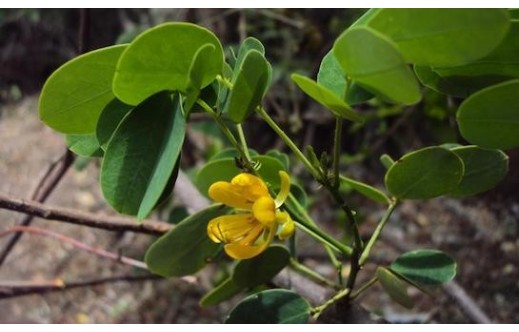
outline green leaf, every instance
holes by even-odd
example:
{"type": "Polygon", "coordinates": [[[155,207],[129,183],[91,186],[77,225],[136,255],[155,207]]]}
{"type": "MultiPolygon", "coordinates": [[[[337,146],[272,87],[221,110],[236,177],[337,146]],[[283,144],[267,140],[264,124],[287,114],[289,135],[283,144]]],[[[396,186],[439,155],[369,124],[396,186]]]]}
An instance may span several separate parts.
{"type": "Polygon", "coordinates": [[[371,18],[381,10],[383,10],[380,8],[370,8],[358,19],[349,27],[352,28],[358,26],[364,26],[368,23],[371,18]]]}
{"type": "Polygon", "coordinates": [[[215,305],[224,301],[228,300],[242,291],[244,288],[238,285],[233,281],[231,277],[227,279],[215,288],[210,291],[206,294],[204,296],[200,301],[200,306],[206,306],[215,305]]]}
{"type": "MultiPolygon", "coordinates": [[[[241,170],[237,168],[234,158],[222,158],[210,162],[204,165],[197,174],[195,183],[200,192],[206,195],[210,186],[217,181],[230,181],[235,176],[239,174],[241,170]]],[[[279,175],[279,171],[285,170],[280,161],[275,158],[267,156],[260,156],[256,157],[251,157],[253,161],[257,162],[261,165],[258,171],[259,176],[275,187],[279,187],[280,183],[279,175]]]]}
{"type": "Polygon", "coordinates": [[[220,42],[212,32],[202,27],[189,23],[165,23],[146,31],[137,37],[122,54],[118,64],[113,83],[114,94],[122,101],[131,105],[136,105],[160,91],[169,90],[186,92],[191,85],[193,77],[197,80],[198,88],[202,88],[210,84],[222,70],[223,62],[223,51],[220,42]],[[194,65],[197,69],[192,68],[192,64],[198,52],[199,56],[194,65]],[[209,51],[212,47],[206,47],[207,43],[214,47],[214,52],[209,51]],[[202,51],[198,51],[202,48],[206,49],[202,51]],[[213,56],[209,56],[210,52],[213,56]]]}
{"type": "Polygon", "coordinates": [[[477,194],[493,188],[505,177],[508,171],[508,156],[500,150],[495,150],[483,149],[476,146],[465,146],[451,149],[456,155],[461,158],[464,164],[464,174],[462,180],[459,184],[450,194],[456,196],[468,196],[477,194]]]}
{"type": "Polygon", "coordinates": [[[288,170],[290,161],[289,160],[289,156],[286,154],[279,151],[279,150],[272,149],[268,151],[267,150],[266,155],[275,158],[280,161],[283,165],[285,170],[288,170]]]}
{"type": "Polygon", "coordinates": [[[335,57],[332,50],[326,54],[322,60],[317,77],[317,84],[328,89],[341,99],[345,100],[344,99],[347,86],[347,82],[345,76],[339,63],[335,57]]]}
{"type": "MultiPolygon", "coordinates": [[[[236,158],[240,157],[240,155],[239,151],[235,148],[230,147],[232,148],[226,148],[221,150],[217,152],[212,156],[211,157],[209,161],[212,161],[220,159],[236,158]]],[[[251,157],[258,156],[258,152],[256,150],[252,149],[249,148],[249,154],[251,157]]]]}
{"type": "Polygon", "coordinates": [[[220,249],[219,245],[211,241],[207,234],[207,225],[211,219],[227,214],[229,209],[221,205],[213,205],[208,208],[201,211],[183,220],[170,231],[161,237],[150,246],[145,256],[145,261],[151,272],[165,277],[176,276],[182,276],[195,273],[205,266],[217,253],[220,249]]]}
{"type": "Polygon", "coordinates": [[[104,107],[114,98],[112,91],[112,81],[118,59],[127,45],[119,45],[96,50],[82,55],[69,61],[55,71],[46,82],[42,90],[39,102],[39,114],[41,121],[57,131],[68,134],[88,134],[94,132],[99,115],[104,107]]]}
{"type": "Polygon", "coordinates": [[[386,203],[388,204],[392,201],[382,191],[376,188],[361,182],[348,178],[342,175],[340,178],[341,183],[343,183],[347,185],[364,196],[368,198],[381,203],[386,203]]]}
{"type": "Polygon", "coordinates": [[[341,117],[356,122],[362,122],[363,118],[359,115],[339,97],[326,87],[320,85],[311,79],[307,77],[297,74],[292,74],[291,78],[303,92],[332,112],[336,116],[341,117]]]}
{"type": "Polygon", "coordinates": [[[443,284],[453,279],[456,273],[456,262],[448,255],[439,250],[429,249],[421,249],[401,254],[391,265],[391,270],[398,273],[419,285],[427,285],[434,286],[443,284]]]}
{"type": "Polygon", "coordinates": [[[207,43],[199,48],[196,52],[193,58],[188,72],[189,80],[189,87],[199,90],[206,86],[207,84],[205,81],[207,72],[211,72],[213,64],[212,58],[217,57],[216,51],[216,47],[211,43],[207,43]]]}
{"type": "Polygon", "coordinates": [[[414,69],[415,73],[422,84],[426,86],[435,91],[452,96],[461,97],[467,97],[473,90],[472,88],[448,78],[440,76],[434,69],[429,66],[415,66],[414,69]]]}
{"type": "Polygon", "coordinates": [[[66,136],[66,144],[69,149],[76,154],[81,156],[88,157],[103,157],[103,151],[100,147],[95,135],[93,134],[70,134],[66,136]]]}
{"type": "Polygon", "coordinates": [[[233,309],[224,323],[234,324],[303,324],[308,322],[311,308],[310,304],[303,298],[299,295],[291,291],[279,289],[273,289],[254,294],[246,298],[235,307],[233,309]]]}
{"type": "Polygon", "coordinates": [[[369,91],[360,86],[359,84],[353,81],[350,85],[347,91],[346,96],[346,102],[350,105],[357,105],[366,102],[371,99],[374,98],[375,95],[369,91]]]}
{"type": "Polygon", "coordinates": [[[512,8],[508,9],[508,11],[509,14],[511,19],[514,20],[519,20],[519,9],[517,8],[512,8]]]}
{"type": "Polygon", "coordinates": [[[253,50],[257,51],[264,56],[265,54],[265,50],[263,44],[257,39],[253,37],[248,37],[243,40],[240,46],[236,60],[236,61],[233,67],[234,68],[231,82],[233,83],[235,82],[241,68],[244,60],[249,51],[253,50]]]}
{"type": "Polygon", "coordinates": [[[103,193],[106,199],[114,209],[121,213],[136,215],[141,219],[147,216],[156,204],[165,187],[172,173],[180,153],[185,133],[185,122],[180,104],[178,100],[174,103],[168,93],[160,93],[151,97],[131,111],[123,120],[113,135],[107,146],[101,172],[101,185],[103,193]]]}
{"type": "Polygon", "coordinates": [[[237,263],[232,276],[234,283],[244,288],[253,287],[268,282],[280,272],[290,261],[290,254],[284,246],[278,245],[272,245],[260,255],[248,260],[243,260],[237,263]]]}
{"type": "Polygon", "coordinates": [[[457,120],[462,136],[471,143],[485,148],[498,149],[510,149],[519,146],[519,113],[518,109],[519,101],[519,95],[517,92],[519,88],[519,80],[513,80],[486,88],[472,95],[463,102],[460,106],[457,115],[457,120]]]}
{"type": "Polygon", "coordinates": [[[447,194],[453,191],[461,181],[464,171],[462,160],[454,153],[445,148],[437,147],[430,147],[412,152],[405,155],[390,167],[385,176],[385,183],[388,190],[396,197],[402,199],[422,199],[431,198],[447,194]]]}
{"type": "Polygon", "coordinates": [[[271,78],[271,69],[270,65],[263,55],[258,51],[254,50],[250,50],[246,55],[242,63],[226,104],[224,112],[227,112],[230,119],[236,123],[241,123],[250,115],[261,102],[268,88],[271,78]]]}
{"type": "Polygon", "coordinates": [[[394,41],[407,61],[419,65],[442,66],[454,66],[464,64],[479,59],[491,52],[503,39],[509,26],[509,18],[505,9],[482,9],[428,8],[386,8],[379,11],[368,20],[368,26],[384,34],[394,41]]]}
{"type": "Polygon", "coordinates": [[[413,300],[409,296],[407,292],[407,283],[405,282],[388,269],[383,267],[379,266],[376,271],[376,276],[379,281],[384,289],[393,300],[408,309],[411,309],[414,305],[413,300]]]}
{"type": "Polygon", "coordinates": [[[486,81],[489,83],[485,86],[498,83],[507,79],[519,77],[519,40],[517,37],[519,33],[519,21],[512,21],[509,29],[505,37],[501,42],[491,53],[480,59],[460,66],[441,68],[435,68],[435,71],[442,77],[465,77],[468,85],[475,77],[479,77],[480,85],[486,81]]]}
{"type": "Polygon", "coordinates": [[[406,104],[416,104],[421,98],[418,83],[412,71],[407,65],[403,57],[394,43],[384,35],[372,29],[365,27],[355,27],[347,30],[335,42],[333,49],[334,54],[344,72],[363,87],[395,102],[406,104]]]}
{"type": "Polygon", "coordinates": [[[110,139],[115,131],[117,127],[125,116],[130,112],[133,106],[127,105],[123,103],[116,99],[113,99],[110,103],[105,106],[101,113],[97,122],[96,130],[96,134],[97,140],[100,146],[105,149],[110,139]]]}

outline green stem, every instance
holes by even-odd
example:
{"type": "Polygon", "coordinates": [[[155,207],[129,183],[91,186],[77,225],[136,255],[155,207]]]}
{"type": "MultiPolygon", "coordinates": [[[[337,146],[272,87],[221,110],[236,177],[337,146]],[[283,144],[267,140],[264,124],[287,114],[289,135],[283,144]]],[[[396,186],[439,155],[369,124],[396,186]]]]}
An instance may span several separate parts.
{"type": "Polygon", "coordinates": [[[367,282],[361,286],[354,292],[350,294],[350,300],[352,300],[359,296],[362,293],[368,289],[377,282],[377,278],[375,277],[373,277],[367,282]]]}
{"type": "Polygon", "coordinates": [[[341,286],[343,285],[342,268],[342,262],[338,260],[335,254],[332,249],[328,246],[325,245],[325,249],[329,257],[332,264],[335,268],[337,273],[337,278],[338,282],[341,286]]]}
{"type": "Polygon", "coordinates": [[[216,78],[216,80],[224,85],[229,89],[231,89],[233,88],[233,84],[227,79],[224,77],[220,75],[217,75],[216,78]]]}
{"type": "Polygon", "coordinates": [[[342,287],[325,278],[309,268],[302,264],[296,261],[295,259],[291,258],[290,263],[291,268],[298,272],[305,275],[318,283],[328,286],[337,290],[342,289],[342,287]]]}
{"type": "Polygon", "coordinates": [[[320,181],[321,179],[318,171],[306,157],[303,153],[295,144],[284,132],[277,124],[267,113],[264,108],[260,106],[255,109],[258,113],[285,143],[292,151],[301,162],[305,165],[308,170],[316,180],[320,181]]]}
{"type": "Polygon", "coordinates": [[[338,117],[337,116],[336,121],[334,137],[334,141],[333,162],[333,185],[336,189],[339,185],[339,171],[341,143],[342,133],[343,122],[342,118],[338,117]]]}
{"type": "Polygon", "coordinates": [[[236,126],[237,130],[241,145],[245,155],[247,161],[249,161],[251,160],[244,133],[243,128],[241,124],[236,124],[236,126]]]}
{"type": "Polygon", "coordinates": [[[322,312],[337,302],[341,299],[349,295],[352,289],[346,288],[339,292],[326,302],[323,304],[319,306],[313,308],[312,310],[313,316],[312,314],[313,319],[318,319],[322,312]]]}
{"type": "Polygon", "coordinates": [[[398,202],[395,198],[389,206],[381,220],[374,231],[369,241],[366,245],[360,257],[359,262],[361,266],[364,265],[370,254],[370,251],[380,235],[385,225],[389,219],[394,210],[398,203],[398,202]]]}

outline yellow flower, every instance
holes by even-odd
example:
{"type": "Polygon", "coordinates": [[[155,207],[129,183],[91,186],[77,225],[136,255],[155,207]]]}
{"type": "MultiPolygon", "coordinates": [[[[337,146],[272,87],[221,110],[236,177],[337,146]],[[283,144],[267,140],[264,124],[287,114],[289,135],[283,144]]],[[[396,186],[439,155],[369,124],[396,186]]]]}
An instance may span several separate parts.
{"type": "Polygon", "coordinates": [[[209,222],[207,232],[211,240],[217,243],[225,243],[224,249],[228,255],[235,259],[247,259],[257,256],[267,248],[276,234],[281,239],[286,239],[294,233],[295,226],[293,221],[287,212],[278,210],[288,196],[290,189],[290,178],[286,172],[280,171],[281,186],[280,191],[274,200],[270,195],[267,186],[259,177],[246,173],[242,173],[234,177],[230,182],[220,181],[211,185],[209,189],[209,195],[213,200],[234,208],[241,213],[217,217],[209,222]]]}

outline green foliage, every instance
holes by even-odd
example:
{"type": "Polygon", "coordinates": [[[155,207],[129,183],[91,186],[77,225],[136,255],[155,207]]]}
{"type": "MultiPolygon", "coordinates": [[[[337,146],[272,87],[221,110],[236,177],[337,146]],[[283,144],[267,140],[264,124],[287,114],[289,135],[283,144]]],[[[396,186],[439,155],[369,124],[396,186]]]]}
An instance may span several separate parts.
{"type": "Polygon", "coordinates": [[[472,95],[463,102],[460,106],[457,115],[457,119],[462,136],[471,143],[485,148],[496,149],[510,149],[519,146],[519,113],[516,106],[519,105],[519,95],[517,92],[519,88],[519,80],[513,80],[486,88],[472,95]]]}
{"type": "Polygon", "coordinates": [[[253,49],[246,54],[240,67],[226,105],[225,110],[231,120],[237,123],[243,122],[260,104],[266,92],[271,79],[271,69],[270,65],[263,55],[258,51],[253,49]]]}
{"type": "Polygon", "coordinates": [[[116,99],[114,99],[105,106],[101,113],[97,122],[96,129],[96,137],[99,145],[105,150],[109,140],[124,117],[132,110],[133,106],[127,105],[123,103],[116,99]]]}
{"type": "Polygon", "coordinates": [[[419,285],[430,286],[437,286],[452,280],[456,274],[456,263],[450,256],[438,250],[430,249],[420,249],[405,253],[399,256],[390,266],[391,270],[406,278],[410,281],[419,285]]]}
{"type": "Polygon", "coordinates": [[[413,73],[406,63],[397,46],[388,38],[375,30],[365,27],[355,27],[347,30],[336,40],[333,49],[334,54],[345,73],[362,86],[397,103],[410,104],[416,103],[421,99],[418,83],[413,73]]]}
{"type": "Polygon", "coordinates": [[[87,157],[103,157],[103,152],[94,134],[70,134],[66,136],[66,144],[69,149],[76,154],[80,156],[87,157]]]}
{"type": "Polygon", "coordinates": [[[383,192],[378,189],[364,183],[348,178],[344,176],[340,177],[341,184],[343,183],[364,196],[374,201],[381,203],[390,203],[390,199],[383,192]]]}
{"type": "Polygon", "coordinates": [[[331,111],[335,116],[344,118],[356,122],[362,122],[363,120],[356,112],[333,92],[309,78],[296,74],[292,74],[291,78],[298,86],[302,90],[308,95],[331,111]]]}
{"type": "Polygon", "coordinates": [[[174,103],[167,93],[160,93],[151,97],[131,111],[123,120],[111,138],[106,149],[101,172],[101,186],[106,200],[120,213],[136,215],[141,219],[146,217],[156,204],[170,177],[179,156],[183,141],[185,128],[185,122],[178,97],[174,103]]]}
{"type": "Polygon", "coordinates": [[[478,59],[490,53],[503,39],[509,27],[509,18],[505,9],[450,9],[418,8],[412,9],[392,8],[390,9],[382,9],[369,18],[366,24],[370,27],[389,37],[395,43],[407,62],[419,65],[440,66],[453,66],[465,64],[478,59]]]}
{"type": "Polygon", "coordinates": [[[57,131],[68,134],[88,134],[94,132],[99,115],[104,107],[115,97],[112,91],[112,82],[117,62],[126,45],[119,45],[93,51],[80,56],[69,61],[53,73],[46,82],[42,90],[39,103],[39,117],[47,125],[57,131]]]}
{"type": "Polygon", "coordinates": [[[243,260],[238,262],[234,269],[232,276],[225,280],[219,285],[204,296],[199,303],[202,305],[213,305],[229,299],[247,288],[251,288],[265,283],[269,281],[279,273],[289,262],[290,258],[290,254],[285,247],[278,245],[273,245],[260,255],[248,260],[243,260]]]}
{"type": "Polygon", "coordinates": [[[205,236],[208,222],[212,219],[228,213],[228,209],[221,205],[214,205],[183,220],[170,231],[161,237],[151,245],[146,254],[145,259],[147,265],[151,272],[167,277],[188,275],[196,272],[205,266],[220,249],[219,245],[212,242],[209,237],[205,236]]]}
{"type": "Polygon", "coordinates": [[[311,308],[308,302],[298,294],[287,290],[275,289],[261,292],[252,295],[246,298],[235,307],[231,312],[225,322],[229,324],[300,324],[307,323],[309,318],[311,308]]]}
{"type": "Polygon", "coordinates": [[[386,186],[389,192],[401,199],[423,199],[435,197],[447,194],[453,191],[461,181],[464,173],[463,162],[456,154],[442,147],[430,147],[409,153],[404,156],[393,164],[386,173],[385,180],[386,186]]]}
{"type": "Polygon", "coordinates": [[[488,190],[496,186],[506,175],[508,171],[508,156],[499,150],[495,150],[483,149],[476,146],[465,146],[451,149],[456,155],[462,159],[464,166],[464,174],[462,180],[454,190],[448,194],[455,196],[471,196],[488,190]]]}
{"type": "Polygon", "coordinates": [[[382,267],[378,267],[376,271],[376,276],[378,280],[381,284],[384,289],[393,300],[408,309],[411,309],[414,305],[413,301],[409,296],[407,292],[407,283],[400,278],[396,275],[390,270],[386,268],[382,267]]]}
{"type": "Polygon", "coordinates": [[[202,88],[211,83],[222,70],[223,62],[223,52],[221,44],[214,34],[205,28],[189,23],[165,23],[146,31],[137,37],[128,47],[122,55],[117,65],[117,69],[113,82],[113,92],[121,101],[130,105],[137,105],[152,95],[165,90],[177,90],[185,92],[190,88],[202,88]],[[208,47],[207,43],[215,48],[208,47]],[[202,47],[205,51],[199,51],[202,47]]]}

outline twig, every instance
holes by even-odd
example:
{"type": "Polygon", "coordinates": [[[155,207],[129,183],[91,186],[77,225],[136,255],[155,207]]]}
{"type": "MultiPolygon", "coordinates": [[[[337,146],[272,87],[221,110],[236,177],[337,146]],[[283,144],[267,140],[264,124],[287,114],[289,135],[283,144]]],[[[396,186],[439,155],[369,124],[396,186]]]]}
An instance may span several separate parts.
{"type": "Polygon", "coordinates": [[[91,214],[68,209],[59,208],[47,206],[37,202],[31,201],[23,201],[18,199],[14,199],[4,195],[0,194],[0,208],[26,213],[30,216],[36,216],[45,219],[62,221],[74,224],[113,231],[130,231],[140,233],[155,235],[161,235],[173,228],[172,225],[163,222],[147,220],[140,223],[133,219],[117,217],[112,217],[96,214],[91,214]]]}
{"type": "Polygon", "coordinates": [[[0,232],[0,238],[11,233],[24,232],[47,236],[54,238],[71,245],[78,249],[94,254],[98,256],[110,259],[123,264],[128,265],[142,269],[147,270],[147,265],[143,262],[124,256],[110,252],[100,248],[94,248],[84,243],[59,233],[36,227],[26,226],[16,226],[0,232]]]}
{"type": "Polygon", "coordinates": [[[21,282],[17,281],[13,282],[6,282],[4,281],[0,282],[0,299],[4,299],[34,294],[43,294],[51,292],[67,290],[77,288],[94,286],[107,283],[120,282],[122,281],[127,282],[140,282],[150,280],[161,279],[161,277],[154,275],[148,274],[146,275],[127,275],[85,280],[82,281],[66,282],[60,279],[40,283],[30,282],[21,282]]]}
{"type": "MultiPolygon", "coordinates": [[[[67,149],[59,159],[57,162],[52,163],[39,181],[35,189],[31,195],[31,199],[40,202],[44,202],[56,187],[72,164],[75,158],[73,154],[67,149]]],[[[23,233],[16,233],[9,241],[0,255],[0,266],[1,266],[20,238],[23,233]]],[[[33,217],[32,215],[23,216],[18,224],[20,226],[29,226],[32,221],[33,217]]]]}

